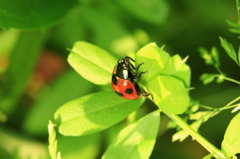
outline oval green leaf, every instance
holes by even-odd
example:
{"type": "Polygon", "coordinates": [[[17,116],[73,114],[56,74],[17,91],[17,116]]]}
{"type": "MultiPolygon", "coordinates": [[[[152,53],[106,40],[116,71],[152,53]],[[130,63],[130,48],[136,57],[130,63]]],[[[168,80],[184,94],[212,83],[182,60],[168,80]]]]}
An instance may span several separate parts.
{"type": "Polygon", "coordinates": [[[102,85],[104,85],[110,83],[112,74],[112,71],[118,60],[104,50],[96,46],[89,43],[83,41],[79,41],[74,44],[73,49],[72,49],[70,54],[68,57],[68,61],[71,66],[84,78],[95,84],[102,85]]]}
{"type": "Polygon", "coordinates": [[[67,0],[69,1],[61,0],[25,0],[18,3],[18,1],[14,0],[0,0],[0,27],[7,29],[9,28],[30,29],[41,29],[49,26],[54,24],[62,19],[64,16],[77,2],[76,0],[67,0]]]}
{"type": "Polygon", "coordinates": [[[154,96],[155,104],[163,111],[169,114],[180,114],[184,112],[187,108],[189,104],[189,98],[188,93],[182,81],[176,78],[171,76],[166,76],[160,75],[155,78],[153,78],[150,82],[149,80],[148,86],[150,91],[153,95],[154,96]]]}
{"type": "Polygon", "coordinates": [[[113,159],[126,158],[143,159],[147,159],[150,157],[156,138],[159,126],[160,120],[160,113],[157,111],[154,112],[149,114],[134,123],[131,124],[122,130],[120,132],[112,143],[107,150],[103,156],[102,159],[113,159]]]}
{"type": "Polygon", "coordinates": [[[231,157],[238,153],[240,153],[240,113],[238,113],[231,121],[227,128],[226,133],[225,131],[224,139],[222,143],[222,151],[229,157],[231,157]]]}
{"type": "Polygon", "coordinates": [[[103,130],[117,123],[122,120],[139,107],[143,102],[143,98],[136,100],[129,100],[122,98],[117,95],[111,90],[107,91],[104,91],[87,95],[83,97],[73,100],[67,103],[61,107],[57,110],[54,116],[56,120],[60,121],[59,132],[62,134],[68,136],[78,136],[90,134],[103,130]]]}

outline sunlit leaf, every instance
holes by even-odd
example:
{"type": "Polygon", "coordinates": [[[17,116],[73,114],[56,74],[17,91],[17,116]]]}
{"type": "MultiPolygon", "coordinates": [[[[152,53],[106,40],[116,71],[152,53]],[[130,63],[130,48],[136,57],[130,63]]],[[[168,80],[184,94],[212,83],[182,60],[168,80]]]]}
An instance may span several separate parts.
{"type": "Polygon", "coordinates": [[[170,56],[168,53],[163,50],[163,47],[159,48],[156,44],[157,43],[149,43],[140,49],[136,54],[136,65],[139,65],[140,63],[144,63],[140,68],[139,70],[142,71],[148,71],[148,73],[147,74],[142,76],[140,80],[141,81],[147,82],[154,77],[155,77],[161,73],[162,71],[162,70],[167,62],[169,60],[170,56]]]}
{"type": "Polygon", "coordinates": [[[55,125],[49,120],[48,128],[49,138],[48,137],[49,143],[48,148],[50,156],[52,157],[50,158],[57,159],[58,154],[57,149],[57,143],[56,136],[56,132],[54,127],[55,125]]]}
{"type": "Polygon", "coordinates": [[[112,71],[117,62],[117,59],[112,56],[104,50],[96,46],[89,43],[82,41],[80,41],[75,43],[68,58],[68,61],[71,66],[83,77],[91,82],[96,84],[103,85],[110,83],[112,74],[112,71]]]}
{"type": "Polygon", "coordinates": [[[151,93],[152,93],[154,97],[155,103],[162,111],[171,114],[180,114],[184,112],[187,108],[189,104],[189,99],[188,92],[184,85],[184,83],[180,80],[176,78],[169,76],[162,76],[160,75],[156,77],[149,81],[148,85],[151,93]]]}
{"type": "Polygon", "coordinates": [[[114,159],[125,158],[144,159],[148,159],[152,151],[155,142],[160,120],[160,117],[159,112],[154,112],[147,115],[136,122],[128,126],[121,131],[120,132],[112,143],[107,150],[103,156],[102,159],[114,159]]]}
{"type": "Polygon", "coordinates": [[[184,83],[185,87],[189,88],[190,86],[190,78],[191,74],[190,67],[185,63],[187,59],[187,57],[184,59],[180,59],[182,58],[178,55],[174,55],[168,60],[163,69],[161,73],[161,74],[165,76],[166,75],[174,77],[180,80],[184,83]]]}
{"type": "Polygon", "coordinates": [[[240,121],[240,113],[238,113],[231,121],[227,128],[226,133],[225,131],[224,139],[222,143],[222,151],[229,157],[231,157],[238,153],[240,153],[240,121]]]}
{"type": "Polygon", "coordinates": [[[114,91],[110,90],[111,91],[104,91],[87,95],[83,97],[73,100],[65,104],[57,110],[54,116],[56,120],[60,123],[59,130],[61,134],[68,136],[78,136],[85,135],[97,132],[105,129],[117,123],[122,120],[135,110],[141,105],[144,100],[141,98],[137,100],[129,100],[119,97],[114,91]]]}

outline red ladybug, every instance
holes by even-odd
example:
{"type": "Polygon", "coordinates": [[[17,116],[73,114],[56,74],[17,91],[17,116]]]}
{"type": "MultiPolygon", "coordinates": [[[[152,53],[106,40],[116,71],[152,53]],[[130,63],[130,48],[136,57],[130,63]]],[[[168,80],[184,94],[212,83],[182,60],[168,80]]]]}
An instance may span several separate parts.
{"type": "Polygon", "coordinates": [[[117,65],[114,67],[112,75],[112,80],[111,85],[113,90],[120,96],[126,99],[132,99],[130,100],[138,99],[141,95],[145,97],[152,95],[147,93],[140,88],[137,82],[137,81],[141,76],[143,74],[148,72],[140,72],[140,73],[137,77],[137,72],[139,68],[143,63],[140,64],[135,68],[131,62],[130,61],[136,62],[130,57],[126,56],[125,58],[118,60],[117,65]]]}

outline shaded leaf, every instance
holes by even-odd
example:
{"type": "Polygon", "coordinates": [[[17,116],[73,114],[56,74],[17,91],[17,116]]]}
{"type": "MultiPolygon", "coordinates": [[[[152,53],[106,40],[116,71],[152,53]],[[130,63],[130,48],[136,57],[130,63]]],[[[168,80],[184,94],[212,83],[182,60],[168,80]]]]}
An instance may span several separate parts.
{"type": "Polygon", "coordinates": [[[184,85],[182,81],[176,78],[169,76],[163,76],[159,75],[151,80],[148,84],[150,91],[153,95],[154,96],[155,104],[163,111],[169,114],[180,114],[184,112],[187,108],[189,104],[189,99],[188,92],[184,85]]]}
{"type": "Polygon", "coordinates": [[[93,85],[89,82],[84,79],[78,74],[73,70],[71,70],[61,76],[40,95],[37,102],[33,106],[32,108],[26,115],[23,122],[23,129],[30,134],[32,134],[42,136],[47,134],[46,127],[47,124],[49,119],[53,120],[53,115],[54,113],[59,107],[60,106],[69,101],[77,98],[91,92],[93,87],[93,85]]]}
{"type": "Polygon", "coordinates": [[[57,110],[54,116],[56,120],[60,123],[59,130],[63,135],[70,136],[76,136],[85,135],[97,132],[105,129],[117,123],[122,120],[135,110],[141,105],[144,100],[141,98],[137,100],[129,100],[119,97],[114,91],[110,90],[111,91],[104,91],[87,95],[83,97],[73,100],[65,104],[57,110]]]}
{"type": "Polygon", "coordinates": [[[213,59],[211,55],[208,51],[208,50],[202,47],[201,47],[197,50],[199,50],[201,56],[205,61],[206,64],[210,65],[214,64],[214,63],[213,59]]]}
{"type": "Polygon", "coordinates": [[[121,53],[125,54],[130,51],[136,51],[139,47],[138,43],[126,26],[113,14],[109,14],[104,8],[96,8],[90,7],[84,6],[86,7],[81,7],[81,11],[83,9],[81,16],[83,17],[84,21],[87,25],[92,30],[94,34],[94,38],[93,39],[95,44],[97,44],[100,46],[104,47],[105,50],[110,50],[117,54],[119,57],[120,53],[121,53]]]}
{"type": "Polygon", "coordinates": [[[240,66],[240,63],[238,62],[237,55],[234,48],[233,47],[231,43],[228,43],[226,39],[220,37],[221,44],[224,49],[229,56],[240,66]]]}
{"type": "Polygon", "coordinates": [[[64,17],[63,16],[78,2],[75,0],[71,0],[67,1],[63,0],[26,0],[19,3],[15,0],[10,0],[6,1],[4,0],[0,0],[0,27],[7,29],[9,28],[30,29],[38,29],[47,27],[54,24],[64,17]],[[18,5],[15,4],[18,3],[18,5]]]}
{"type": "Polygon", "coordinates": [[[71,66],[83,77],[93,83],[100,85],[104,85],[110,83],[112,74],[112,71],[117,62],[117,59],[112,56],[104,50],[96,46],[89,43],[82,41],[80,41],[75,43],[68,58],[68,61],[71,66]]]}
{"type": "Polygon", "coordinates": [[[215,74],[205,73],[200,76],[200,80],[203,81],[204,86],[205,85],[211,83],[213,80],[214,82],[215,76],[216,78],[215,74]]]}
{"type": "MultiPolygon", "coordinates": [[[[36,140],[31,140],[24,135],[16,132],[5,129],[2,127],[0,127],[0,146],[1,144],[0,152],[2,148],[8,152],[9,152],[13,155],[14,155],[13,159],[25,159],[29,158],[33,159],[35,158],[39,159],[41,158],[48,159],[49,157],[49,153],[47,147],[47,145],[40,142],[36,142],[36,140]]],[[[47,126],[46,124],[46,128],[47,130],[47,126]]],[[[3,157],[2,155],[1,158],[3,157]]]]}
{"type": "Polygon", "coordinates": [[[238,54],[238,63],[240,63],[240,47],[239,45],[238,54]]]}
{"type": "Polygon", "coordinates": [[[218,51],[216,47],[212,47],[211,50],[211,54],[214,60],[214,63],[215,67],[219,67],[220,66],[219,55],[218,51]]]}
{"type": "Polygon", "coordinates": [[[112,143],[107,150],[103,156],[102,159],[117,159],[121,158],[136,159],[148,159],[151,154],[156,138],[156,137],[158,130],[160,120],[160,116],[158,111],[149,114],[132,124],[131,124],[122,130],[120,132],[112,143]]]}
{"type": "Polygon", "coordinates": [[[166,18],[168,14],[168,8],[166,3],[164,2],[166,1],[152,0],[147,1],[131,0],[132,1],[124,0],[118,0],[119,4],[121,4],[127,11],[131,13],[138,18],[144,21],[151,23],[158,24],[163,22],[166,18]]]}
{"type": "Polygon", "coordinates": [[[230,31],[237,34],[240,34],[240,25],[238,23],[230,21],[231,20],[226,20],[229,26],[233,27],[229,29],[231,30],[230,31]]]}
{"type": "Polygon", "coordinates": [[[94,134],[85,136],[75,137],[65,136],[59,135],[58,138],[58,149],[61,153],[62,159],[96,159],[102,147],[101,146],[101,137],[100,133],[96,133],[94,134]]]}
{"type": "Polygon", "coordinates": [[[45,34],[44,34],[40,31],[35,31],[31,32],[23,32],[20,34],[15,46],[12,51],[9,60],[10,62],[0,82],[0,102],[1,100],[0,108],[3,113],[7,115],[12,113],[12,112],[15,108],[16,104],[21,97],[26,88],[33,70],[34,70],[37,59],[45,39],[45,34]],[[26,47],[26,44],[31,44],[31,47],[26,47]],[[21,75],[18,74],[21,73],[21,75]]]}
{"type": "Polygon", "coordinates": [[[240,153],[240,121],[240,113],[238,113],[231,121],[227,128],[226,133],[225,131],[224,139],[222,143],[222,151],[229,157],[231,157],[238,153],[240,153]]]}

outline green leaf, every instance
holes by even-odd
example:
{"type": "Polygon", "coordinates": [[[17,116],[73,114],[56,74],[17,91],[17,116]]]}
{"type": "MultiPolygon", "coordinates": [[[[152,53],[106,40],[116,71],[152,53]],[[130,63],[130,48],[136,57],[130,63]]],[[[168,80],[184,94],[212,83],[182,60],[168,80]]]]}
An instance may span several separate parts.
{"type": "MultiPolygon", "coordinates": [[[[90,6],[86,6],[82,7],[78,10],[82,10],[80,15],[84,20],[85,24],[86,22],[87,27],[93,31],[94,37],[93,39],[95,44],[97,44],[100,46],[104,47],[104,49],[113,51],[118,56],[122,53],[124,54],[128,52],[132,52],[136,51],[139,47],[138,43],[127,27],[121,22],[119,18],[117,18],[115,14],[111,14],[105,10],[107,9],[105,8],[97,7],[97,8],[90,6]]],[[[115,10],[114,9],[118,10],[120,8],[113,8],[117,6],[111,6],[111,10],[115,10]]]]}
{"type": "Polygon", "coordinates": [[[221,44],[224,49],[229,56],[240,66],[240,63],[238,62],[237,55],[234,48],[233,47],[231,43],[228,43],[226,39],[220,37],[221,44]]]}
{"type": "Polygon", "coordinates": [[[0,109],[3,113],[7,115],[12,113],[12,111],[14,111],[16,104],[18,101],[22,96],[23,92],[24,92],[34,69],[43,44],[45,39],[45,34],[44,34],[40,31],[33,31],[31,32],[21,32],[21,33],[18,40],[17,40],[16,44],[11,53],[10,59],[9,60],[10,62],[0,82],[0,99],[1,103],[0,105],[0,109]],[[28,45],[31,44],[31,47],[28,45]]]}
{"type": "Polygon", "coordinates": [[[240,121],[240,113],[238,113],[231,121],[227,128],[226,133],[225,131],[224,139],[222,143],[222,151],[229,157],[231,157],[238,153],[240,153],[240,121]]]}
{"type": "Polygon", "coordinates": [[[91,92],[94,85],[79,76],[74,70],[72,70],[67,72],[61,76],[52,84],[44,91],[42,93],[39,97],[37,102],[33,106],[32,108],[26,115],[23,122],[23,129],[28,133],[34,135],[43,136],[47,134],[46,127],[47,123],[48,125],[48,120],[51,119],[52,120],[54,112],[59,108],[59,106],[69,101],[80,97],[91,92]]]}
{"type": "Polygon", "coordinates": [[[187,108],[189,104],[189,99],[188,92],[184,85],[182,81],[174,77],[168,76],[163,76],[159,75],[151,80],[148,84],[151,93],[153,93],[155,104],[163,111],[169,114],[180,114],[184,112],[187,108]]]}
{"type": "Polygon", "coordinates": [[[165,64],[166,64],[170,57],[170,55],[163,50],[163,48],[164,47],[160,48],[155,44],[157,43],[149,43],[140,49],[136,54],[136,59],[135,57],[136,62],[136,66],[143,62],[145,63],[140,67],[139,72],[144,71],[148,71],[148,73],[140,78],[139,81],[143,81],[147,82],[161,73],[162,69],[163,69],[165,64]]]}
{"type": "Polygon", "coordinates": [[[137,100],[128,100],[120,97],[116,95],[114,91],[110,90],[111,91],[104,91],[87,95],[83,97],[73,100],[65,104],[57,110],[54,116],[56,120],[60,122],[59,130],[63,135],[70,136],[76,136],[85,135],[97,132],[105,129],[117,123],[122,120],[139,107],[142,103],[144,101],[142,97],[137,100]]]}
{"type": "Polygon", "coordinates": [[[239,45],[238,54],[238,63],[240,63],[240,47],[239,45]]]}
{"type": "Polygon", "coordinates": [[[130,0],[118,0],[118,3],[124,7],[127,11],[131,13],[138,18],[144,21],[155,24],[159,24],[163,22],[164,22],[168,14],[168,9],[167,5],[165,1],[153,0],[144,1],[134,0],[128,1],[130,0]]]}
{"type": "Polygon", "coordinates": [[[52,159],[54,159],[61,158],[60,153],[61,152],[57,152],[57,143],[56,136],[56,132],[54,128],[55,125],[50,121],[52,120],[49,120],[48,128],[49,138],[49,143],[48,147],[49,153],[52,159]],[[60,157],[57,157],[58,156],[60,157]]]}
{"type": "Polygon", "coordinates": [[[103,156],[102,159],[117,159],[121,158],[136,159],[147,159],[150,157],[156,138],[159,126],[160,120],[160,115],[158,111],[153,112],[147,115],[135,122],[135,123],[131,124],[122,130],[120,132],[112,143],[107,150],[103,156]]]}
{"type": "Polygon", "coordinates": [[[219,55],[218,51],[216,47],[212,47],[211,50],[211,54],[213,58],[215,67],[219,67],[220,65],[219,55]]]}
{"type": "MultiPolygon", "coordinates": [[[[43,142],[38,142],[35,140],[30,140],[30,138],[23,134],[12,131],[5,129],[1,126],[0,129],[0,153],[2,148],[16,157],[10,158],[12,159],[25,159],[27,158],[32,159],[36,158],[37,159],[43,158],[44,159],[48,159],[49,157],[49,153],[47,147],[47,145],[42,143],[43,142]]],[[[47,124],[46,126],[46,131],[47,129],[47,124]]],[[[3,156],[0,157],[3,158],[3,156]]],[[[8,159],[10,159],[9,158],[5,158],[8,159]]]]}
{"type": "Polygon", "coordinates": [[[230,21],[231,20],[227,20],[228,25],[232,27],[231,29],[230,27],[230,31],[233,33],[240,34],[240,25],[238,23],[230,21]]]}
{"type": "Polygon", "coordinates": [[[204,86],[205,85],[211,83],[213,80],[214,82],[215,76],[216,78],[215,74],[205,73],[200,76],[200,80],[203,81],[204,86]]]}
{"type": "Polygon", "coordinates": [[[16,42],[21,32],[19,30],[13,29],[11,29],[6,31],[1,30],[0,35],[0,57],[11,52],[11,50],[14,46],[14,45],[16,42]]]}
{"type": "Polygon", "coordinates": [[[54,24],[63,18],[63,17],[67,12],[70,9],[78,2],[75,0],[71,0],[67,1],[63,0],[27,0],[23,1],[19,4],[17,0],[10,0],[6,1],[4,0],[0,0],[0,27],[7,29],[9,28],[30,29],[35,29],[44,28],[54,24]]]}
{"type": "Polygon", "coordinates": [[[117,59],[112,56],[104,50],[96,46],[89,43],[83,41],[79,41],[74,44],[73,49],[72,49],[70,54],[68,57],[68,61],[71,66],[84,78],[95,84],[102,85],[104,85],[110,83],[112,74],[112,71],[117,62],[117,59]]]}
{"type": "Polygon", "coordinates": [[[214,63],[213,59],[211,55],[208,51],[208,50],[202,47],[200,47],[199,50],[201,56],[205,61],[205,63],[209,65],[213,65],[214,63]]]}
{"type": "Polygon", "coordinates": [[[102,144],[102,137],[100,133],[96,133],[94,134],[85,136],[75,137],[69,136],[65,136],[59,135],[58,138],[58,149],[61,153],[62,159],[94,159],[99,158],[96,156],[99,156],[99,153],[102,147],[101,142],[102,144]]]}
{"type": "Polygon", "coordinates": [[[228,20],[225,21],[227,22],[229,26],[236,28],[239,28],[240,30],[240,25],[238,23],[228,20]]]}
{"type": "Polygon", "coordinates": [[[166,75],[168,75],[176,78],[180,80],[184,83],[186,88],[190,87],[190,74],[191,76],[190,67],[185,63],[187,59],[187,58],[183,59],[183,61],[179,55],[174,55],[168,60],[163,69],[161,73],[161,74],[166,75]]]}

